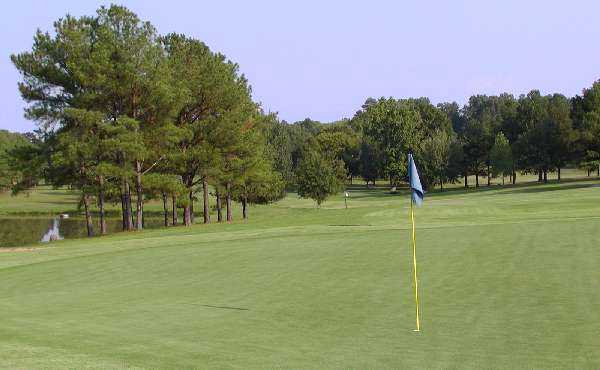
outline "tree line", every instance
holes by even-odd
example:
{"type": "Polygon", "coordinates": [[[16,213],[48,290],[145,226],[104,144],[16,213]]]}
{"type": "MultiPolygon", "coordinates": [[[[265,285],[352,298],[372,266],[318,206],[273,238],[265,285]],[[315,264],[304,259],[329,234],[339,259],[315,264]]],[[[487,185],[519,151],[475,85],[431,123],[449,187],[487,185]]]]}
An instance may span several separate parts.
{"type": "Polygon", "coordinates": [[[37,122],[39,127],[31,144],[11,151],[20,180],[10,184],[14,192],[31,186],[32,179],[42,179],[55,186],[67,186],[81,191],[81,205],[84,211],[89,236],[93,234],[92,203],[97,203],[100,234],[106,234],[106,202],[120,203],[123,230],[142,229],[144,224],[144,203],[150,198],[162,199],[165,225],[178,223],[178,209],[182,209],[183,225],[192,225],[196,213],[202,213],[204,223],[210,222],[209,191],[215,196],[218,221],[232,221],[232,201],[240,201],[243,206],[243,218],[247,217],[247,204],[266,203],[283,197],[284,182],[273,166],[274,157],[266,145],[264,124],[265,116],[251,97],[251,88],[238,66],[223,55],[212,51],[201,41],[179,34],[159,35],[150,23],[142,21],[126,7],[114,6],[99,8],[95,16],[67,17],[55,21],[53,34],[37,31],[31,50],[10,57],[22,76],[18,89],[27,104],[26,117],[37,122]],[[197,188],[202,188],[202,212],[194,211],[197,188]]]}
{"type": "Polygon", "coordinates": [[[53,34],[37,31],[31,50],[10,57],[22,76],[19,91],[28,105],[24,114],[39,125],[35,133],[0,149],[1,189],[24,190],[42,180],[57,187],[66,186],[79,190],[89,236],[94,234],[93,213],[98,216],[99,234],[106,234],[106,204],[120,204],[123,231],[144,228],[144,206],[150,198],[162,201],[164,225],[191,225],[200,214],[204,223],[211,223],[211,210],[216,211],[217,222],[233,220],[233,202],[242,203],[242,218],[248,217],[248,205],[275,202],[290,190],[319,204],[359,177],[368,184],[386,178],[393,187],[407,180],[407,153],[415,155],[425,188],[463,181],[466,188],[474,175],[476,186],[497,176],[515,184],[518,174],[533,173],[543,182],[569,164],[600,174],[600,81],[583,90],[582,94],[571,98],[559,94],[543,95],[536,90],[517,97],[507,93],[496,96],[475,95],[462,107],[455,102],[432,104],[428,98],[368,98],[352,118],[325,124],[309,119],[289,124],[274,113],[266,113],[252,100],[251,88],[238,65],[194,38],[178,34],[160,35],[150,23],[142,21],[127,8],[115,5],[99,8],[94,16],[75,17],[67,16],[55,22],[53,34]]]}
{"type": "MultiPolygon", "coordinates": [[[[561,168],[575,166],[600,176],[600,82],[596,82],[577,96],[568,98],[560,94],[542,95],[537,89],[518,97],[505,93],[496,96],[474,95],[462,108],[456,102],[433,104],[426,98],[395,99],[391,98],[368,98],[352,118],[328,124],[324,124],[308,119],[290,125],[285,122],[271,122],[269,141],[278,145],[278,163],[280,172],[300,185],[315,177],[324,181],[322,176],[311,176],[311,171],[302,165],[302,158],[317,153],[326,160],[318,167],[321,174],[326,173],[322,167],[328,163],[334,170],[342,163],[349,182],[359,177],[369,184],[386,178],[392,187],[407,180],[407,153],[413,153],[419,166],[425,188],[439,186],[442,191],[444,184],[464,181],[465,188],[473,185],[478,188],[483,180],[489,186],[492,178],[501,177],[515,184],[519,174],[537,174],[539,182],[548,182],[548,173],[556,173],[560,182],[561,168]],[[469,184],[469,178],[475,177],[475,184],[469,184]]],[[[313,180],[316,194],[319,185],[313,180]]],[[[340,189],[334,187],[330,194],[340,189]]],[[[341,173],[331,169],[329,173],[341,173]]]]}

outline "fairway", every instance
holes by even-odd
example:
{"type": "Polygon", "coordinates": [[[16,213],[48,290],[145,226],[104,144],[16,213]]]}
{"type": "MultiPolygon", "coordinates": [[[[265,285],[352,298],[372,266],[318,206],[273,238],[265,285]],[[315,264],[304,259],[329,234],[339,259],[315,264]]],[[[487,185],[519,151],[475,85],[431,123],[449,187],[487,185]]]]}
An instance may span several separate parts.
{"type": "Polygon", "coordinates": [[[600,368],[600,188],[589,180],[570,183],[486,189],[466,192],[459,190],[432,194],[416,214],[422,312],[422,333],[414,333],[414,305],[411,283],[411,258],[407,194],[391,195],[379,190],[353,190],[347,211],[340,196],[316,209],[311,202],[291,195],[274,205],[252,208],[252,218],[246,223],[155,230],[83,240],[62,241],[38,250],[0,253],[0,362],[3,368],[321,368],[600,368]]]}

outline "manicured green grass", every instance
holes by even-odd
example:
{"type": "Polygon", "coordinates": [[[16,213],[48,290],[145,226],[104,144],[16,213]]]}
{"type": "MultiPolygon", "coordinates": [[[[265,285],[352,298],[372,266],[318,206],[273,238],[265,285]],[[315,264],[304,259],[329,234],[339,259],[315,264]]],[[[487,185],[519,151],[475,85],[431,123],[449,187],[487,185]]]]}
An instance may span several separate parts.
{"type": "MultiPolygon", "coordinates": [[[[16,216],[43,217],[55,216],[60,213],[66,213],[76,217],[83,217],[82,210],[76,209],[79,201],[79,192],[75,190],[61,189],[54,189],[50,186],[42,185],[35,189],[14,196],[9,192],[0,193],[0,218],[12,218],[16,216]]],[[[567,181],[577,180],[582,181],[590,180],[585,171],[574,169],[562,169],[562,177],[567,181]]],[[[155,200],[146,201],[144,210],[150,212],[156,218],[162,211],[162,202],[155,200]]],[[[517,185],[529,185],[536,182],[538,176],[529,174],[525,175],[519,174],[517,178],[517,185]]],[[[120,204],[107,203],[106,208],[109,213],[108,217],[119,218],[120,204]]],[[[464,185],[464,179],[461,178],[459,182],[452,184],[444,184],[444,189],[462,189],[464,185]]],[[[389,189],[389,181],[377,180],[377,187],[384,191],[389,189]]],[[[355,178],[351,188],[361,190],[364,186],[364,181],[355,178]]],[[[479,180],[482,189],[487,186],[487,177],[481,176],[479,180]]],[[[501,178],[493,178],[491,184],[496,187],[503,183],[501,178]]],[[[468,181],[471,188],[475,186],[475,177],[470,175],[468,181]]],[[[556,181],[556,174],[552,172],[549,176],[549,181],[556,181]]],[[[92,204],[92,210],[97,211],[96,205],[92,204]]],[[[437,184],[433,192],[439,191],[437,184]]],[[[202,194],[197,194],[199,200],[202,194]]],[[[313,203],[308,200],[303,203],[313,203]]],[[[297,208],[297,203],[291,206],[297,208]]],[[[505,182],[508,186],[508,177],[505,182]]],[[[214,206],[214,199],[211,200],[214,206]]],[[[593,175],[591,179],[595,179],[593,175]]]]}
{"type": "Polygon", "coordinates": [[[408,199],[405,194],[391,195],[380,190],[353,190],[347,211],[341,197],[336,197],[317,210],[311,202],[291,196],[274,205],[251,208],[251,220],[227,225],[201,225],[60,242],[37,250],[0,252],[0,368],[291,368],[295,369],[463,368],[600,368],[600,188],[597,181],[577,181],[568,183],[432,193],[416,214],[422,309],[422,333],[414,333],[414,307],[411,277],[411,251],[409,239],[408,199]]]}
{"type": "MultiPolygon", "coordinates": [[[[80,194],[78,191],[65,188],[55,189],[50,186],[41,185],[35,189],[20,193],[16,196],[11,194],[10,192],[0,193],[0,218],[19,216],[38,216],[43,217],[54,216],[60,213],[68,213],[73,216],[78,217],[83,217],[83,211],[78,209],[80,194]]],[[[151,201],[144,206],[150,211],[155,213],[162,211],[162,203],[155,201],[151,201]]],[[[106,207],[108,211],[118,211],[120,208],[120,204],[108,203],[106,207]]],[[[95,203],[92,208],[95,212],[97,209],[95,203]]]]}

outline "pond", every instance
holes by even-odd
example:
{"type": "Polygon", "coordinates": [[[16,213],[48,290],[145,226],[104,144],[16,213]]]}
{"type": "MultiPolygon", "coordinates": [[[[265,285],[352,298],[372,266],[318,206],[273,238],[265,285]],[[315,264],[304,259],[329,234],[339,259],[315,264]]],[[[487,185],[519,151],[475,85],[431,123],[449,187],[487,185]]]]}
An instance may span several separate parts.
{"type": "MultiPolygon", "coordinates": [[[[19,218],[0,218],[0,247],[15,247],[58,239],[69,239],[87,237],[85,220],[78,218],[67,218],[63,219],[58,217],[52,218],[17,217],[19,218]]],[[[120,219],[107,219],[107,227],[109,234],[122,231],[122,223],[120,219]]],[[[163,220],[159,218],[150,218],[144,220],[144,224],[145,228],[156,228],[163,227],[163,220]]],[[[94,232],[99,231],[98,225],[94,225],[94,232]]]]}

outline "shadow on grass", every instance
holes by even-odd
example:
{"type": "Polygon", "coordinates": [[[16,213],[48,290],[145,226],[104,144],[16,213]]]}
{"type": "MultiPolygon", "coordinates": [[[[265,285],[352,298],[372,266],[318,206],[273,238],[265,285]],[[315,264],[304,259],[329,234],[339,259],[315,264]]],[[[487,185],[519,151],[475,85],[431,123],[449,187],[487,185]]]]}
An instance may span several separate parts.
{"type": "Polygon", "coordinates": [[[74,203],[73,201],[69,201],[67,200],[63,201],[59,200],[53,200],[51,201],[36,201],[36,203],[41,204],[60,205],[71,205],[71,207],[74,203]]]}
{"type": "Polygon", "coordinates": [[[245,311],[249,311],[249,309],[245,308],[234,307],[224,306],[218,306],[202,304],[201,306],[210,308],[223,309],[234,310],[245,311]]]}
{"type": "MultiPolygon", "coordinates": [[[[582,178],[562,179],[559,183],[556,179],[546,183],[540,183],[536,181],[522,182],[523,183],[501,185],[495,184],[490,186],[484,185],[477,187],[472,186],[468,188],[460,187],[447,188],[442,191],[438,188],[430,190],[426,192],[426,197],[436,198],[466,194],[470,194],[485,193],[491,191],[497,191],[503,194],[533,193],[537,193],[549,191],[567,190],[590,187],[593,184],[581,184],[582,182],[599,181],[599,178],[588,177],[582,178]]],[[[350,199],[381,198],[399,196],[406,196],[410,193],[408,188],[405,184],[396,188],[398,189],[395,193],[389,192],[389,186],[385,186],[379,185],[375,187],[367,188],[356,185],[347,187],[349,191],[360,193],[355,195],[351,193],[350,199]]]]}
{"type": "Polygon", "coordinates": [[[350,199],[358,199],[379,198],[392,197],[400,195],[407,194],[409,190],[407,185],[396,186],[397,190],[395,192],[391,192],[389,186],[382,186],[370,187],[368,188],[364,186],[353,185],[345,188],[350,192],[350,199]]]}
{"type": "Polygon", "coordinates": [[[42,195],[55,196],[59,195],[74,196],[78,196],[81,194],[74,190],[62,189],[54,189],[56,190],[52,190],[38,191],[37,194],[42,195]]]}
{"type": "Polygon", "coordinates": [[[362,226],[369,226],[371,225],[357,224],[331,224],[326,226],[333,227],[345,227],[362,226]]]}
{"type": "Polygon", "coordinates": [[[504,194],[528,194],[548,192],[557,191],[570,190],[593,187],[598,186],[594,184],[587,184],[573,183],[566,185],[559,183],[554,183],[552,184],[540,184],[540,186],[531,186],[526,188],[514,189],[501,192],[504,194]]]}

